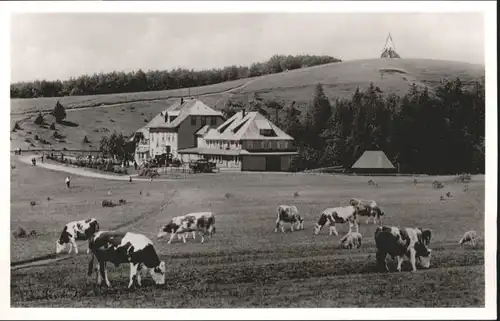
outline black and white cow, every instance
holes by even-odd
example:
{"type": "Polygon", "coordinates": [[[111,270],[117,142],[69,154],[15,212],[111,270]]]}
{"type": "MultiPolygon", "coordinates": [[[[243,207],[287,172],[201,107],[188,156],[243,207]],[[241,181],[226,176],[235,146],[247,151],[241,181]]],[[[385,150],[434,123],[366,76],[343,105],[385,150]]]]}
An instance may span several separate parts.
{"type": "Polygon", "coordinates": [[[380,208],[377,203],[373,200],[367,200],[351,198],[349,201],[349,205],[358,207],[358,215],[367,217],[366,223],[367,225],[372,217],[374,225],[378,221],[382,225],[381,218],[382,215],[383,217],[384,213],[380,208]]]}
{"type": "Polygon", "coordinates": [[[275,231],[276,233],[280,227],[282,232],[284,232],[283,223],[290,223],[290,226],[292,233],[294,229],[294,225],[296,226],[296,230],[304,230],[303,223],[303,219],[300,215],[296,206],[279,205],[277,209],[277,215],[275,231]]]}
{"type": "Polygon", "coordinates": [[[358,233],[359,231],[359,226],[357,222],[357,214],[358,210],[356,206],[346,206],[342,207],[327,208],[323,211],[320,216],[318,222],[313,229],[314,234],[318,234],[325,225],[329,224],[329,237],[333,234],[339,236],[335,226],[336,222],[342,224],[348,222],[349,224],[349,231],[348,233],[352,232],[352,227],[355,226],[358,233]]]}
{"type": "Polygon", "coordinates": [[[362,235],[358,232],[350,232],[341,238],[339,241],[341,247],[347,249],[359,248],[361,247],[362,239],[362,235]]]}
{"type": "Polygon", "coordinates": [[[106,263],[109,262],[117,266],[123,263],[130,263],[130,269],[129,288],[134,285],[134,279],[140,287],[141,285],[141,271],[148,270],[155,283],[161,285],[165,283],[165,262],[160,260],[152,242],[145,235],[126,232],[116,232],[102,231],[96,233],[89,241],[89,247],[91,251],[92,257],[88,265],[88,276],[92,275],[94,269],[97,274],[97,284],[101,285],[103,278],[107,287],[111,286],[107,274],[106,263]],[[98,267],[93,265],[96,258],[98,267]]]}
{"type": "Polygon", "coordinates": [[[170,233],[170,238],[168,242],[170,245],[175,235],[182,238],[185,244],[188,233],[193,233],[193,238],[194,240],[197,231],[201,238],[201,243],[204,243],[205,235],[212,236],[215,232],[215,215],[211,212],[193,212],[195,213],[190,213],[183,216],[179,216],[174,218],[167,224],[161,227],[160,231],[157,235],[158,239],[170,233]]]}
{"type": "MultiPolygon", "coordinates": [[[[71,222],[65,225],[63,229],[59,239],[56,243],[56,254],[57,254],[64,250],[67,244],[69,244],[69,249],[68,253],[71,253],[72,249],[74,248],[76,254],[78,254],[78,248],[75,240],[89,240],[92,235],[99,231],[99,224],[95,218],[90,218],[85,220],[71,222]]],[[[87,249],[87,253],[89,253],[89,249],[87,249]]]]}
{"type": "Polygon", "coordinates": [[[378,269],[385,271],[389,271],[386,261],[387,254],[393,258],[397,258],[397,270],[401,271],[402,262],[403,262],[405,258],[410,260],[413,272],[417,271],[416,265],[417,261],[424,268],[430,268],[431,252],[433,251],[425,246],[423,239],[421,230],[414,228],[403,228],[384,226],[377,226],[375,233],[375,241],[377,249],[376,257],[378,269]]]}

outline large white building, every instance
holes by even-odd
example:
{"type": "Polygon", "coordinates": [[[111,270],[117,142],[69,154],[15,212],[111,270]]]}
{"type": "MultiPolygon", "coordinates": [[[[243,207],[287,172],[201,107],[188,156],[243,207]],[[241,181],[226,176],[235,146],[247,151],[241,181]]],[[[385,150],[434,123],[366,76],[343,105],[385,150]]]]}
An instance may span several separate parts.
{"type": "Polygon", "coordinates": [[[207,125],[196,131],[197,141],[197,147],[178,150],[179,154],[185,155],[183,159],[206,158],[217,163],[217,167],[223,167],[239,169],[245,171],[290,171],[292,157],[297,154],[293,144],[294,139],[283,131],[261,114],[257,112],[247,112],[243,111],[237,113],[217,127],[207,125]]]}
{"type": "Polygon", "coordinates": [[[139,164],[158,155],[170,152],[173,158],[179,158],[178,150],[189,148],[197,147],[197,141],[195,133],[207,125],[215,127],[219,126],[224,120],[222,113],[214,110],[199,100],[190,98],[186,99],[181,98],[172,105],[156,116],[145,126],[138,130],[135,135],[137,140],[135,155],[135,160],[139,164]]]}

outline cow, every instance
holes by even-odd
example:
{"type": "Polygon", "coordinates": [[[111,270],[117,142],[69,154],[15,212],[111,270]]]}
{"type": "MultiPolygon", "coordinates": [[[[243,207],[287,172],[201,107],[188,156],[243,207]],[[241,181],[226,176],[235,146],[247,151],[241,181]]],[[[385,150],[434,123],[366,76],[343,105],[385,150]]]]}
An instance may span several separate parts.
{"type": "Polygon", "coordinates": [[[176,217],[167,224],[162,227],[157,235],[158,239],[170,233],[170,238],[168,242],[170,245],[175,235],[181,235],[184,243],[186,243],[186,239],[189,232],[193,232],[193,238],[194,240],[197,231],[201,238],[201,243],[204,243],[205,235],[212,236],[215,232],[215,215],[211,212],[193,212],[195,213],[190,213],[183,216],[176,217]]]}
{"type": "Polygon", "coordinates": [[[386,226],[377,226],[375,233],[375,241],[377,250],[376,255],[376,259],[378,268],[385,271],[389,271],[386,261],[387,254],[393,258],[397,258],[397,269],[400,273],[403,260],[408,257],[411,263],[413,272],[417,271],[416,265],[417,261],[424,268],[429,268],[430,266],[431,254],[432,250],[426,247],[423,240],[421,230],[414,228],[402,228],[386,226]]]}
{"type": "Polygon", "coordinates": [[[472,230],[465,232],[462,238],[460,239],[459,244],[462,245],[466,243],[470,242],[473,247],[475,247],[477,239],[478,239],[476,231],[472,230]]]}
{"type": "Polygon", "coordinates": [[[101,231],[93,235],[89,241],[89,247],[91,251],[91,259],[88,265],[88,277],[92,275],[94,269],[97,275],[97,285],[101,285],[103,278],[106,286],[110,287],[111,285],[107,275],[106,263],[109,262],[113,264],[117,267],[123,263],[130,263],[130,275],[128,288],[132,288],[135,280],[140,287],[141,285],[141,273],[144,268],[149,271],[152,278],[157,285],[161,285],[165,284],[165,262],[160,260],[158,255],[151,240],[144,235],[128,232],[119,232],[101,231]],[[94,265],[94,260],[97,260],[98,267],[94,265]]]}
{"type": "MultiPolygon", "coordinates": [[[[99,231],[99,225],[98,221],[94,218],[89,218],[89,219],[77,221],[73,221],[65,225],[58,241],[56,241],[56,255],[63,251],[67,244],[69,244],[69,249],[68,253],[71,253],[74,246],[75,254],[78,254],[78,248],[75,240],[89,240],[92,235],[99,231]]],[[[89,249],[87,249],[87,254],[89,253],[89,249]]]]}
{"type": "Polygon", "coordinates": [[[361,247],[362,235],[358,232],[351,232],[343,236],[339,241],[339,242],[342,248],[350,249],[355,248],[353,247],[360,248],[361,247]]]}
{"type": "MultiPolygon", "coordinates": [[[[157,234],[157,238],[161,238],[169,233],[171,233],[171,237],[168,243],[170,244],[173,239],[174,236],[177,235],[178,240],[181,240],[182,238],[181,234],[176,232],[180,227],[182,223],[182,219],[183,221],[187,215],[181,215],[183,216],[178,216],[171,219],[169,223],[161,227],[159,233],[157,234]]],[[[185,232],[185,238],[187,238],[189,232],[185,232]]],[[[193,238],[195,238],[195,232],[193,232],[193,238]]]]}
{"type": "Polygon", "coordinates": [[[343,206],[345,207],[326,208],[321,214],[318,222],[313,229],[314,234],[319,234],[320,230],[329,222],[329,237],[333,234],[338,235],[335,225],[337,222],[342,224],[348,222],[349,224],[349,234],[352,230],[352,226],[356,226],[356,231],[359,232],[359,227],[357,222],[357,218],[358,206],[343,206]]]}
{"type": "Polygon", "coordinates": [[[304,219],[300,216],[296,206],[279,205],[277,209],[277,215],[275,231],[276,233],[280,227],[282,232],[284,232],[283,223],[290,223],[291,231],[293,232],[295,224],[297,230],[304,230],[303,223],[304,219]]]}
{"type": "Polygon", "coordinates": [[[367,225],[372,217],[374,225],[378,221],[380,225],[382,224],[381,220],[381,216],[385,214],[374,200],[365,200],[361,199],[351,198],[349,201],[349,205],[354,206],[358,206],[359,210],[358,215],[367,217],[366,223],[367,225]]]}

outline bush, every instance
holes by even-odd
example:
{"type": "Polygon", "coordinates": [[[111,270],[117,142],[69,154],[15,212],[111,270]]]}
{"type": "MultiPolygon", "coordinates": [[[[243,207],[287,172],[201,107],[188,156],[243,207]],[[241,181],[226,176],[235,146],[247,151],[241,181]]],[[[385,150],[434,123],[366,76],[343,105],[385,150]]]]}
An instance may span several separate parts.
{"type": "Polygon", "coordinates": [[[460,183],[469,183],[472,179],[471,175],[467,173],[463,173],[459,175],[458,176],[456,180],[456,181],[460,183]]]}
{"type": "Polygon", "coordinates": [[[437,189],[441,189],[444,188],[444,183],[440,182],[436,180],[432,183],[433,188],[437,189]]]}
{"type": "Polygon", "coordinates": [[[101,202],[101,206],[104,207],[113,207],[116,205],[110,200],[104,200],[101,202]]]}
{"type": "Polygon", "coordinates": [[[49,128],[52,130],[56,130],[55,123],[52,123],[49,128]]]}
{"type": "Polygon", "coordinates": [[[34,121],[35,124],[38,125],[43,125],[44,123],[44,119],[41,112],[40,112],[34,121]]]}

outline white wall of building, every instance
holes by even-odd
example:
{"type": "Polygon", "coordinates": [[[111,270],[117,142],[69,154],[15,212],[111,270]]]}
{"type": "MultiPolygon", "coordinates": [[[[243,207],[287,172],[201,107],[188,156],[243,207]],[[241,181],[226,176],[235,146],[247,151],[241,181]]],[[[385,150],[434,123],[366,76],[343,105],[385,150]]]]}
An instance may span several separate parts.
{"type": "Polygon", "coordinates": [[[178,158],[178,137],[177,133],[173,132],[150,132],[150,154],[153,159],[156,155],[160,155],[166,152],[166,146],[170,146],[173,158],[178,158]]]}

